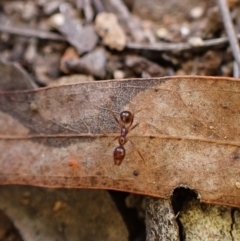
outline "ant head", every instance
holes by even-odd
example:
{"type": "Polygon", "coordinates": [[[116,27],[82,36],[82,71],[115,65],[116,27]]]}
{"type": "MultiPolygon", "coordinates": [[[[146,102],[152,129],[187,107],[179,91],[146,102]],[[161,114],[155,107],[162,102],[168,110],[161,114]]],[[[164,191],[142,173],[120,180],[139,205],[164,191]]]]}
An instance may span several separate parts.
{"type": "Polygon", "coordinates": [[[133,119],[133,114],[129,111],[122,111],[120,114],[120,119],[123,124],[128,124],[132,123],[133,119]]]}

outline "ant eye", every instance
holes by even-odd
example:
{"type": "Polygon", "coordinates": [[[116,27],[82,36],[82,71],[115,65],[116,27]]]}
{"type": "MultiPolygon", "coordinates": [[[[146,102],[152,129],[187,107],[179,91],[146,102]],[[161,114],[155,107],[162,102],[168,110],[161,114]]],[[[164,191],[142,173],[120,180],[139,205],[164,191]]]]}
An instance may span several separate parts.
{"type": "Polygon", "coordinates": [[[129,111],[123,111],[122,113],[121,111],[120,117],[121,121],[125,124],[127,124],[131,123],[131,122],[133,118],[133,116],[131,112],[129,111]]]}

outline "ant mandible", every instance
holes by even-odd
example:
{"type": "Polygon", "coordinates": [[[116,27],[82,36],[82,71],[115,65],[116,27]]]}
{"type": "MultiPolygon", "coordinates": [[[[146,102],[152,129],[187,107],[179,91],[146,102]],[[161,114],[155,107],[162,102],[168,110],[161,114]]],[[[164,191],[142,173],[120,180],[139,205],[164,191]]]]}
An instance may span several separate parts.
{"type": "MultiPolygon", "coordinates": [[[[113,140],[118,139],[119,146],[114,149],[113,156],[115,165],[121,165],[121,164],[125,157],[126,152],[124,146],[127,142],[128,141],[130,141],[134,147],[135,147],[132,141],[128,140],[126,137],[128,133],[139,125],[139,123],[133,125],[134,118],[134,114],[133,114],[129,111],[122,111],[120,114],[120,120],[116,117],[114,113],[111,108],[111,112],[114,118],[118,124],[120,128],[120,136],[117,137],[113,140]]],[[[138,151],[139,154],[143,161],[144,161],[144,159],[140,152],[138,151]]]]}

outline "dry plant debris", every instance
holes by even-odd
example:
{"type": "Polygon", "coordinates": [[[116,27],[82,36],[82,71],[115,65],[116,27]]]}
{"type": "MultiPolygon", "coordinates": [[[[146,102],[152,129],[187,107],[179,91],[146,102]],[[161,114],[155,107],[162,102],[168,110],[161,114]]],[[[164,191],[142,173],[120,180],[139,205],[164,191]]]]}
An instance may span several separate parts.
{"type": "MultiPolygon", "coordinates": [[[[223,204],[239,208],[239,172],[238,93],[239,85],[238,80],[218,77],[239,77],[238,44],[240,24],[239,14],[240,8],[239,1],[170,0],[166,1],[124,0],[45,0],[11,1],[3,0],[0,4],[0,67],[1,73],[0,92],[0,136],[0,184],[24,184],[48,187],[64,187],[114,189],[167,198],[178,185],[195,189],[203,202],[223,204]],[[119,128],[109,110],[110,102],[117,117],[121,111],[127,109],[134,113],[141,109],[135,116],[134,123],[141,123],[127,135],[134,144],[126,143],[126,156],[121,166],[114,167],[112,153],[118,143],[111,140],[120,134],[119,128]],[[194,75],[196,77],[169,77],[162,79],[152,77],[175,76],[194,75]],[[232,31],[225,31],[224,26],[232,26],[232,31]],[[217,3],[227,11],[220,12],[217,3]],[[145,164],[139,156],[139,151],[144,156],[145,164]],[[199,76],[219,76],[215,78],[203,78],[199,76]],[[46,89],[37,89],[40,87],[50,87],[46,89]],[[110,81],[99,80],[117,79],[110,81]]],[[[133,214],[135,226],[128,223],[125,215],[131,210],[126,208],[121,212],[121,204],[117,193],[116,204],[124,220],[115,225],[122,231],[122,240],[145,239],[144,227],[138,213],[133,214]]],[[[28,228],[31,235],[27,237],[26,226],[20,222],[14,208],[23,205],[31,209],[31,196],[23,194],[18,203],[8,203],[7,214],[17,226],[21,236],[15,240],[35,240],[35,228],[28,228]]],[[[40,226],[44,239],[58,237],[60,240],[71,236],[71,240],[79,240],[80,234],[74,231],[73,237],[67,231],[70,227],[77,231],[78,225],[69,226],[67,222],[58,226],[50,235],[46,227],[40,226]]],[[[63,194],[53,194],[54,201],[49,210],[57,215],[63,211],[67,219],[72,220],[68,214],[69,203],[56,196],[65,194],[63,190],[63,194]]],[[[11,194],[16,190],[2,186],[2,198],[11,194]]],[[[12,231],[6,236],[7,228],[0,230],[3,238],[15,237],[16,232],[12,231]]],[[[237,240],[238,231],[232,228],[226,237],[237,240]]],[[[147,224],[147,240],[157,240],[158,236],[150,235],[150,225],[147,224]]],[[[99,240],[107,240],[103,230],[99,229],[99,240]]],[[[234,225],[238,226],[238,212],[234,212],[234,225]]],[[[109,197],[102,195],[104,201],[109,202],[109,197]]],[[[2,201],[0,209],[7,208],[2,201]]],[[[194,232],[186,225],[187,232],[194,232]]],[[[118,240],[115,236],[107,235],[114,240],[118,240]]],[[[180,214],[179,223],[184,221],[180,214]]],[[[36,197],[42,193],[38,189],[36,197]]],[[[183,233],[179,232],[179,237],[183,238],[183,233]]],[[[45,210],[39,205],[36,209],[45,210]]],[[[111,214],[117,211],[113,208],[111,214]]]]}

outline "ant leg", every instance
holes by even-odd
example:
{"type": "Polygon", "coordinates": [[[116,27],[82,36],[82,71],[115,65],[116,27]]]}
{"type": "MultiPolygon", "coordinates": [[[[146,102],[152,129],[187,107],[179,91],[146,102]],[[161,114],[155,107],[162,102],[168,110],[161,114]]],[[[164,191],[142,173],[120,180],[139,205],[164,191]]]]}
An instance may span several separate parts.
{"type": "Polygon", "coordinates": [[[106,151],[109,147],[115,140],[119,138],[118,136],[108,142],[108,144],[109,145],[105,146],[104,150],[105,149],[104,151],[106,152],[106,151]]]}
{"type": "Polygon", "coordinates": [[[140,124],[138,123],[137,123],[131,127],[128,131],[129,132],[135,128],[140,124]]]}
{"type": "Polygon", "coordinates": [[[138,113],[144,109],[141,109],[139,110],[138,111],[133,113],[133,116],[131,121],[129,125],[128,126],[129,130],[127,131],[129,131],[135,128],[138,124],[139,123],[136,124],[132,127],[131,127],[134,121],[134,117],[136,113],[138,113]]]}
{"type": "Polygon", "coordinates": [[[122,126],[120,122],[117,118],[112,109],[112,105],[110,101],[109,103],[110,107],[109,110],[112,115],[114,118],[116,122],[117,122],[120,127],[122,126]]]}
{"type": "Polygon", "coordinates": [[[135,112],[134,111],[134,115],[146,109],[144,108],[142,108],[140,109],[135,112]]]}
{"type": "Polygon", "coordinates": [[[141,108],[135,112],[133,113],[136,114],[144,110],[152,110],[148,107],[143,107],[145,108],[141,108]]]}
{"type": "Polygon", "coordinates": [[[128,132],[129,132],[138,126],[142,123],[145,123],[145,121],[141,121],[137,123],[136,124],[129,128],[128,132]]]}
{"type": "Polygon", "coordinates": [[[119,138],[118,136],[116,137],[112,140],[110,141],[107,147],[109,147],[112,142],[119,138]]]}
{"type": "Polygon", "coordinates": [[[131,143],[134,148],[138,153],[142,160],[144,164],[146,164],[145,161],[145,160],[143,156],[140,151],[136,148],[135,144],[130,140],[126,140],[129,141],[131,143]]]}
{"type": "Polygon", "coordinates": [[[104,136],[107,136],[107,132],[105,130],[100,133],[104,136]]]}
{"type": "Polygon", "coordinates": [[[131,123],[129,125],[129,130],[127,131],[131,131],[132,130],[140,124],[142,122],[135,124],[135,125],[131,127],[132,123],[133,125],[134,119],[135,114],[136,114],[146,109],[147,108],[142,108],[133,113],[133,117],[131,123]]]}

